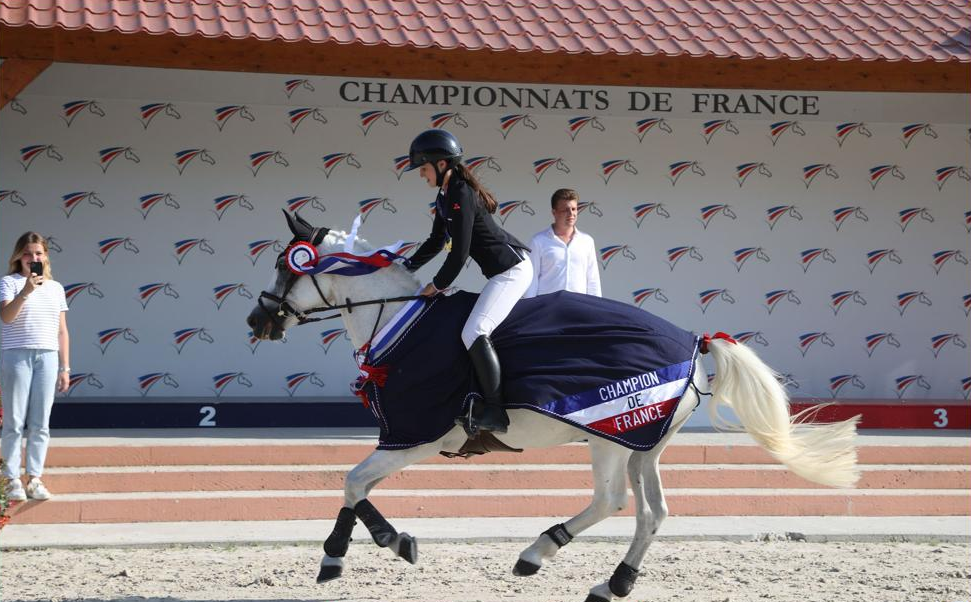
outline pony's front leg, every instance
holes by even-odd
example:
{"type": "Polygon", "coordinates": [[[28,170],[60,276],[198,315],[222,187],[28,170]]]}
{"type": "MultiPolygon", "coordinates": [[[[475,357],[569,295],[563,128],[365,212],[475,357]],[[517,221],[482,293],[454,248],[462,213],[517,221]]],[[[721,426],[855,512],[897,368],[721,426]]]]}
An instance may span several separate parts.
{"type": "Polygon", "coordinates": [[[356,520],[354,511],[347,507],[342,507],[338,514],[334,527],[324,544],[325,554],[320,563],[320,568],[316,580],[318,584],[336,579],[341,576],[344,564],[342,559],[346,554],[356,520]]]}
{"type": "Polygon", "coordinates": [[[378,546],[391,548],[395,554],[412,564],[417,562],[417,541],[406,533],[399,534],[366,497],[371,490],[381,481],[392,473],[437,453],[442,448],[440,443],[432,443],[404,450],[377,450],[348,473],[345,482],[345,502],[339,513],[332,532],[324,544],[325,555],[321,561],[317,582],[321,583],[341,577],[343,569],[343,562],[357,518],[362,521],[378,546]]]}
{"type": "Polygon", "coordinates": [[[589,445],[592,458],[592,468],[595,481],[594,496],[589,506],[576,516],[564,523],[555,525],[541,534],[535,542],[523,551],[513,569],[514,574],[520,576],[529,576],[535,574],[541,567],[544,560],[551,559],[561,547],[570,542],[576,535],[626,507],[627,500],[625,466],[628,458],[632,452],[614,443],[599,438],[591,438],[589,445]]]}

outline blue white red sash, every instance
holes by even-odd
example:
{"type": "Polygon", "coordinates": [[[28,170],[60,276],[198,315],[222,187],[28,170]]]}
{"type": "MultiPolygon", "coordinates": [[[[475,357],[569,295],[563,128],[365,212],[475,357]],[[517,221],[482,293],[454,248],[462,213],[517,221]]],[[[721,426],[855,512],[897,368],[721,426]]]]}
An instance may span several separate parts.
{"type": "Polygon", "coordinates": [[[387,366],[378,366],[382,354],[389,350],[393,344],[421,314],[421,310],[426,307],[428,299],[423,296],[406,303],[374,336],[372,340],[354,353],[354,357],[359,369],[359,375],[350,385],[351,392],[360,397],[365,407],[369,407],[369,402],[365,388],[367,384],[372,382],[380,387],[384,386],[387,376],[387,366]]]}
{"type": "Polygon", "coordinates": [[[389,347],[419,315],[421,309],[425,307],[428,298],[422,297],[408,302],[393,316],[391,320],[376,333],[371,343],[369,357],[374,361],[379,361],[381,356],[389,347]]]}
{"type": "Polygon", "coordinates": [[[565,419],[591,430],[612,436],[619,436],[649,425],[665,421],[677,405],[685,390],[694,362],[689,360],[647,373],[641,374],[547,403],[540,407],[565,419]]]}
{"type": "Polygon", "coordinates": [[[369,274],[389,266],[397,260],[407,262],[407,258],[398,254],[393,250],[382,248],[366,256],[357,255],[344,252],[327,254],[322,256],[312,265],[305,264],[301,271],[305,274],[329,274],[347,276],[357,276],[369,274]]]}

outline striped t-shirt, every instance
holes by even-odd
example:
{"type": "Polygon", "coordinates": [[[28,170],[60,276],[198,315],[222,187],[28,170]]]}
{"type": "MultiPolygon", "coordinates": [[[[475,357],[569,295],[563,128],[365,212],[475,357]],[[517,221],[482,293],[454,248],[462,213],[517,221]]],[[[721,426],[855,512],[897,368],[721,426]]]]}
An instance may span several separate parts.
{"type": "MultiPolygon", "coordinates": [[[[10,323],[2,323],[2,349],[30,348],[34,349],[59,350],[58,334],[60,323],[60,312],[68,310],[64,290],[61,284],[53,280],[46,280],[41,286],[35,288],[25,301],[16,319],[10,323]]],[[[26,277],[21,274],[9,274],[0,279],[0,303],[10,302],[26,285],[26,277]]]]}

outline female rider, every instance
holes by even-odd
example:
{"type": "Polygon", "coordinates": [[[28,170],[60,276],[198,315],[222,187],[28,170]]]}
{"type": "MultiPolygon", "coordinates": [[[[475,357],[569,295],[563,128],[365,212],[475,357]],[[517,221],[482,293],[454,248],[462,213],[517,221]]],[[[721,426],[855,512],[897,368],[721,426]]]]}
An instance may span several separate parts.
{"type": "Polygon", "coordinates": [[[433,129],[419,134],[412,142],[409,153],[410,169],[419,169],[419,174],[430,186],[439,188],[433,227],[430,235],[409,260],[411,271],[417,270],[445,248],[448,254],[437,274],[421,291],[422,295],[432,297],[448,287],[460,272],[468,257],[474,260],[488,280],[466,322],[461,335],[482,390],[483,404],[473,402],[466,430],[471,433],[478,431],[506,432],[509,422],[502,405],[500,363],[490,338],[493,331],[509,313],[531,284],[533,270],[528,254],[529,248],[498,225],[492,217],[497,208],[497,201],[461,161],[463,151],[457,139],[448,131],[433,129]]]}

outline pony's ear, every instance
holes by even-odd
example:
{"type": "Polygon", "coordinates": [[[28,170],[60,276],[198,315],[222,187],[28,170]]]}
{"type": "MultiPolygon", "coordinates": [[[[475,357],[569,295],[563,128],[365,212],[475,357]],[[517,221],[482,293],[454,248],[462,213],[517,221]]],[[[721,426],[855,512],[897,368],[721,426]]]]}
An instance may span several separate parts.
{"type": "Polygon", "coordinates": [[[299,236],[298,227],[293,218],[293,216],[284,209],[281,208],[284,214],[289,228],[291,232],[295,236],[299,236]]]}
{"type": "Polygon", "coordinates": [[[329,228],[316,228],[298,214],[297,213],[291,214],[284,210],[288,225],[296,240],[309,241],[315,246],[320,244],[329,232],[329,228]]]}
{"type": "Polygon", "coordinates": [[[329,228],[323,227],[314,230],[312,244],[316,246],[321,244],[324,238],[329,232],[329,228]]]}
{"type": "Polygon", "coordinates": [[[324,238],[329,232],[329,228],[324,227],[318,228],[311,224],[298,213],[294,213],[294,214],[299,226],[306,228],[308,233],[306,237],[314,246],[318,245],[322,242],[324,238]]]}
{"type": "Polygon", "coordinates": [[[306,219],[299,215],[299,213],[295,212],[294,215],[298,223],[299,223],[308,229],[313,230],[314,226],[307,221],[306,219]]]}
{"type": "Polygon", "coordinates": [[[300,216],[296,214],[291,214],[283,210],[287,220],[289,228],[297,240],[302,240],[309,241],[314,237],[316,229],[300,216]]]}

